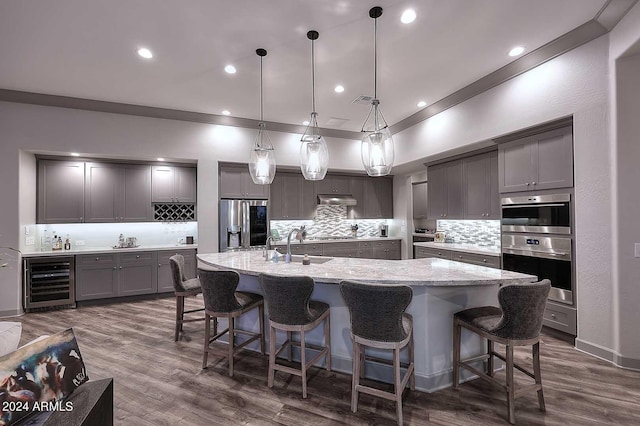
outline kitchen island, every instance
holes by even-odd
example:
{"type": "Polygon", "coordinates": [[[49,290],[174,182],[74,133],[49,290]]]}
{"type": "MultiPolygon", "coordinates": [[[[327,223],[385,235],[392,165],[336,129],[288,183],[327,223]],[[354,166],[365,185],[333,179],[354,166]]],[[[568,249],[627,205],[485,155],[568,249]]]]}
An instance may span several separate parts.
{"type": "MultiPolygon", "coordinates": [[[[453,314],[460,310],[476,306],[491,305],[497,306],[497,291],[500,285],[537,281],[536,277],[528,275],[441,259],[383,260],[344,258],[311,257],[311,265],[294,262],[290,263],[267,261],[261,251],[241,251],[220,253],[198,254],[198,260],[207,267],[235,270],[241,275],[238,289],[262,293],[257,277],[261,273],[288,276],[310,276],[317,282],[312,298],[329,304],[331,311],[332,369],[350,374],[352,352],[349,313],[340,294],[338,284],[341,280],[353,280],[376,285],[410,285],[413,290],[413,299],[407,310],[414,317],[416,388],[428,392],[450,386],[452,381],[452,332],[453,314]]],[[[483,349],[483,341],[476,335],[463,332],[461,350],[463,357],[480,354],[483,349]]],[[[367,362],[367,377],[392,383],[392,369],[388,366],[367,362]]],[[[240,327],[252,330],[258,330],[258,319],[255,314],[241,317],[240,327]]],[[[324,331],[319,327],[306,335],[308,342],[321,344],[324,331]]],[[[376,355],[389,357],[389,353],[377,351],[376,355]]]]}

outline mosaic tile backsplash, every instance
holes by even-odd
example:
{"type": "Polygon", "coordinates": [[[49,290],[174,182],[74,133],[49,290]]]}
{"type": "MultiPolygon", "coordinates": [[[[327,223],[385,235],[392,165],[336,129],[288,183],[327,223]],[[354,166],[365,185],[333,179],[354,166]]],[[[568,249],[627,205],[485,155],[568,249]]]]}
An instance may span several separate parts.
{"type": "Polygon", "coordinates": [[[467,243],[481,246],[500,247],[500,220],[437,220],[437,229],[446,232],[446,238],[452,238],[454,243],[467,243]]]}
{"type": "Polygon", "coordinates": [[[380,224],[388,224],[389,222],[385,219],[347,219],[347,206],[333,205],[330,206],[318,206],[314,220],[274,220],[270,221],[271,230],[277,230],[281,238],[285,238],[289,231],[294,228],[306,225],[307,229],[307,238],[311,239],[330,236],[344,237],[353,235],[351,231],[351,225],[356,224],[358,225],[357,237],[374,237],[378,236],[378,228],[380,224]]]}

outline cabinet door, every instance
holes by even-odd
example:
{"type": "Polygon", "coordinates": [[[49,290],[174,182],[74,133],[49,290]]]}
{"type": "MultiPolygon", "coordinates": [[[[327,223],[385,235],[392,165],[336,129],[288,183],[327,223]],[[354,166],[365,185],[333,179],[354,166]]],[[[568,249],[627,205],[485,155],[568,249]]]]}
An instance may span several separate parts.
{"type": "Polygon", "coordinates": [[[169,203],[175,201],[175,168],[168,166],[152,166],[152,201],[159,203],[169,203]]]}
{"type": "Polygon", "coordinates": [[[175,182],[174,183],[174,197],[176,202],[187,203],[195,203],[197,194],[197,169],[192,167],[174,167],[175,182]]]}
{"type": "Polygon", "coordinates": [[[427,207],[428,205],[427,201],[428,191],[428,182],[421,182],[419,183],[413,183],[412,186],[413,210],[413,218],[417,219],[428,218],[428,213],[427,207]]]}
{"type": "Polygon", "coordinates": [[[347,207],[347,217],[350,219],[357,219],[365,217],[364,212],[364,182],[365,178],[358,176],[354,176],[350,178],[349,193],[355,198],[357,202],[357,206],[351,206],[347,207]]]}
{"type": "Polygon", "coordinates": [[[373,246],[372,242],[358,242],[358,258],[373,258],[373,246]]]}
{"type": "Polygon", "coordinates": [[[123,187],[122,166],[118,164],[102,163],[86,163],[85,168],[85,222],[97,223],[102,222],[118,222],[123,220],[122,211],[123,199],[122,201],[123,187]]]}
{"type": "Polygon", "coordinates": [[[185,260],[185,267],[183,271],[186,278],[188,279],[197,277],[196,276],[197,263],[195,250],[178,250],[174,251],[159,251],[157,255],[158,262],[157,271],[157,289],[158,293],[170,292],[174,292],[173,277],[169,260],[170,257],[176,254],[181,254],[185,260]]]}
{"type": "Polygon", "coordinates": [[[75,276],[76,296],[76,300],[80,301],[116,297],[118,294],[118,279],[117,256],[114,252],[114,254],[82,255],[76,256],[76,272],[75,276]]]}
{"type": "Polygon", "coordinates": [[[157,256],[155,252],[134,252],[130,253],[120,253],[119,271],[120,289],[118,296],[124,296],[151,294],[157,292],[157,268],[155,265],[157,261],[157,256]]]}
{"type": "Polygon", "coordinates": [[[292,174],[283,174],[282,179],[282,216],[287,219],[297,219],[302,218],[301,198],[300,197],[302,193],[302,175],[292,174]]]}
{"type": "Polygon", "coordinates": [[[350,188],[350,177],[346,176],[336,175],[328,175],[322,180],[317,182],[317,188],[318,194],[349,194],[350,188]]]}
{"type": "Polygon", "coordinates": [[[501,219],[501,202],[499,188],[499,177],[498,154],[495,150],[490,156],[490,178],[489,201],[489,212],[488,219],[497,220],[501,219]]]}
{"type": "Polygon", "coordinates": [[[393,194],[392,180],[387,178],[364,178],[364,217],[373,219],[384,218],[393,218],[393,194]]]}
{"type": "Polygon", "coordinates": [[[301,180],[301,189],[302,193],[300,194],[301,208],[301,215],[300,219],[309,219],[311,220],[315,218],[317,206],[318,206],[317,197],[316,186],[314,181],[305,180],[301,173],[298,178],[301,180]]]}
{"type": "Polygon", "coordinates": [[[283,199],[284,195],[284,191],[283,187],[284,185],[285,173],[277,172],[271,185],[270,192],[270,196],[268,205],[269,213],[269,220],[276,220],[285,219],[282,209],[283,199]]]}
{"type": "Polygon", "coordinates": [[[498,151],[499,167],[499,192],[503,193],[523,191],[531,190],[531,183],[536,180],[532,178],[532,150],[533,148],[531,136],[499,145],[498,151]]]}
{"type": "Polygon", "coordinates": [[[446,171],[446,204],[445,219],[463,219],[463,183],[462,160],[457,160],[447,163],[446,171]]]}
{"type": "Polygon", "coordinates": [[[38,162],[38,178],[37,223],[83,223],[84,215],[84,162],[44,160],[38,162]]]}
{"type": "Polygon", "coordinates": [[[428,166],[428,202],[427,206],[428,216],[429,219],[443,219],[446,212],[446,164],[438,164],[440,165],[428,166]]]}
{"type": "Polygon", "coordinates": [[[257,184],[254,183],[249,172],[247,167],[244,176],[244,191],[248,198],[257,199],[269,199],[269,185],[257,184]]]}
{"type": "Polygon", "coordinates": [[[463,159],[463,167],[464,185],[463,189],[464,215],[464,219],[487,219],[489,215],[489,203],[491,180],[491,173],[490,169],[491,165],[491,157],[487,154],[483,154],[463,159]]]}
{"type": "Polygon", "coordinates": [[[537,150],[534,152],[533,163],[534,170],[537,178],[532,183],[533,189],[537,190],[548,189],[573,187],[573,168],[572,127],[568,127],[554,130],[531,137],[537,144],[537,150]]]}
{"type": "Polygon", "coordinates": [[[122,171],[123,179],[121,216],[123,221],[128,222],[137,222],[152,221],[153,217],[151,188],[151,166],[143,165],[124,165],[122,171]]]}

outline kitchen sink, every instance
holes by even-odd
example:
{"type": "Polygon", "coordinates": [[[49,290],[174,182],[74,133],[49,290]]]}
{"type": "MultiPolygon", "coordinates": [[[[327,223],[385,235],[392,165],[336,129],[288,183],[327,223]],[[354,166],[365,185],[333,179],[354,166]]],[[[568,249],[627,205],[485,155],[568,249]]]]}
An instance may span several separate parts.
{"type": "MultiPolygon", "coordinates": [[[[316,256],[307,256],[310,260],[312,265],[315,264],[322,264],[334,259],[332,257],[316,256]]],[[[291,263],[302,263],[304,256],[302,255],[291,255],[291,263]]],[[[280,255],[278,259],[279,262],[286,262],[286,255],[280,255]]]]}

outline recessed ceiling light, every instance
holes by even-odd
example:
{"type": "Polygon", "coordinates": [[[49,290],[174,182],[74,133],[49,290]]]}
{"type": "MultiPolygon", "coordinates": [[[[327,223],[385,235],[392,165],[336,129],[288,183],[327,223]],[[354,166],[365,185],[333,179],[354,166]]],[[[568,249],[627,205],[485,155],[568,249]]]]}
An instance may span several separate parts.
{"type": "Polygon", "coordinates": [[[513,57],[518,56],[524,52],[525,48],[522,46],[515,46],[517,47],[513,47],[509,52],[509,56],[513,57]]]}
{"type": "Polygon", "coordinates": [[[161,162],[165,161],[165,158],[160,157],[156,159],[158,160],[156,161],[161,161],[161,162]]]}
{"type": "Polygon", "coordinates": [[[334,90],[336,93],[340,93],[344,92],[345,88],[341,85],[337,85],[334,89],[334,90]]]}
{"type": "Polygon", "coordinates": [[[236,69],[235,66],[228,64],[230,65],[226,65],[224,69],[228,74],[234,74],[236,73],[236,69]]]}
{"type": "Polygon", "coordinates": [[[301,123],[306,126],[309,125],[309,121],[306,120],[301,123]]]}
{"type": "Polygon", "coordinates": [[[70,153],[71,156],[77,157],[81,154],[74,152],[70,153]]]}
{"type": "Polygon", "coordinates": [[[418,107],[422,108],[426,106],[428,104],[424,101],[419,101],[417,104],[418,107]]]}
{"type": "Polygon", "coordinates": [[[412,9],[407,9],[402,13],[401,18],[401,22],[404,24],[408,24],[413,22],[416,18],[416,12],[412,9]]]}
{"type": "Polygon", "coordinates": [[[223,109],[222,114],[227,116],[231,114],[230,111],[226,110],[224,110],[223,109]]]}
{"type": "Polygon", "coordinates": [[[153,55],[151,51],[147,48],[139,48],[137,52],[139,56],[140,56],[146,59],[150,59],[153,58],[153,55]]]}

